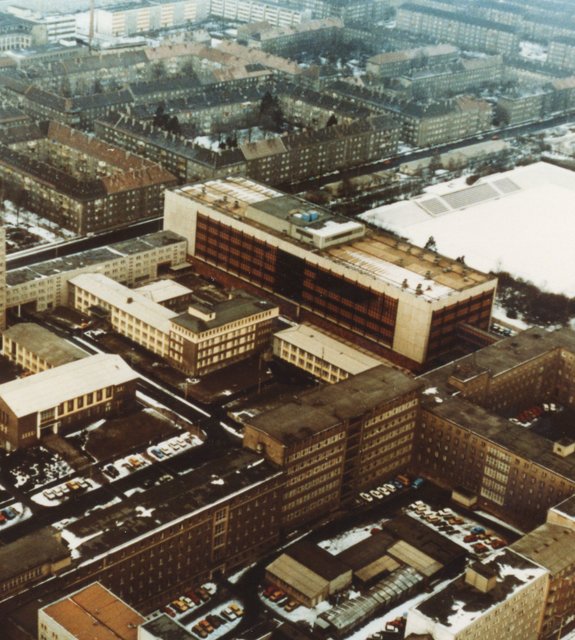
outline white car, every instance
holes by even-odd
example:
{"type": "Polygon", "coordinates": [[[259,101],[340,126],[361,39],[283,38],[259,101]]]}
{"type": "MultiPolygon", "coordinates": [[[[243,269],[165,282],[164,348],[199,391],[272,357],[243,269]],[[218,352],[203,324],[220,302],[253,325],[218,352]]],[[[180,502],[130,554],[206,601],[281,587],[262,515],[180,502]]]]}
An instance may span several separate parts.
{"type": "Polygon", "coordinates": [[[367,502],[372,502],[374,498],[373,497],[373,496],[368,493],[364,492],[363,492],[359,494],[362,499],[367,502]]]}

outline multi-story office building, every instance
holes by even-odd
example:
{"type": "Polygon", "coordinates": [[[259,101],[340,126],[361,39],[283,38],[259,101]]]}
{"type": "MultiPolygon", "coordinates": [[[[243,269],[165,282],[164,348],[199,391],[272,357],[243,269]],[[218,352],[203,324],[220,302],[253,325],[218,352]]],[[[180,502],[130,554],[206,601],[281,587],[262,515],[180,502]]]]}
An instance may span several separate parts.
{"type": "Polygon", "coordinates": [[[249,285],[276,297],[287,312],[355,342],[412,367],[420,367],[435,360],[455,346],[458,324],[465,323],[488,329],[496,279],[470,269],[462,264],[380,233],[367,232],[361,224],[334,216],[320,207],[244,178],[229,178],[190,185],[166,192],[165,226],[188,239],[188,253],[199,270],[243,287],[249,285]]]}
{"type": "Polygon", "coordinates": [[[414,467],[437,482],[450,488],[461,487],[476,497],[480,505],[526,527],[533,526],[544,520],[547,509],[570,496],[575,490],[575,466],[572,454],[575,447],[571,438],[554,437],[521,426],[509,419],[520,414],[522,410],[547,402],[555,402],[568,410],[574,406],[575,335],[569,329],[550,333],[537,329],[532,329],[503,340],[422,377],[429,390],[422,405],[421,422],[418,430],[414,467]]]}
{"type": "Polygon", "coordinates": [[[423,6],[419,4],[408,2],[400,6],[397,11],[397,27],[402,30],[432,38],[441,42],[448,42],[469,50],[475,50],[506,55],[513,55],[517,53],[519,44],[519,35],[516,28],[505,24],[469,16],[463,13],[459,13],[423,6]]]}
{"type": "Polygon", "coordinates": [[[22,368],[29,373],[36,373],[78,360],[87,356],[87,353],[70,342],[60,337],[38,324],[26,322],[22,322],[14,325],[2,333],[2,355],[22,368]]]}
{"type": "Polygon", "coordinates": [[[559,638],[575,628],[575,498],[571,497],[549,510],[546,522],[525,535],[511,545],[511,549],[543,567],[549,571],[549,587],[545,603],[545,609],[539,637],[543,639],[559,638]]]}
{"type": "Polygon", "coordinates": [[[0,441],[3,447],[10,451],[20,447],[35,444],[45,435],[52,433],[65,433],[68,428],[82,421],[116,413],[134,401],[137,375],[118,355],[98,354],[62,365],[25,378],[19,379],[0,385],[0,441]]]}
{"type": "Polygon", "coordinates": [[[133,221],[158,214],[162,208],[164,187],[175,185],[176,178],[160,166],[138,156],[132,155],[99,140],[55,122],[50,122],[43,133],[32,129],[24,139],[16,139],[11,143],[4,141],[0,162],[0,177],[13,188],[26,189],[28,208],[63,227],[74,231],[80,235],[127,224],[133,221]]]}
{"type": "Polygon", "coordinates": [[[69,302],[72,307],[85,314],[89,314],[92,308],[97,307],[99,316],[107,312],[107,322],[113,330],[127,337],[162,358],[167,358],[169,343],[170,321],[179,314],[105,275],[96,273],[85,273],[75,277],[69,281],[69,302]]]}
{"type": "Polygon", "coordinates": [[[505,549],[482,561],[476,561],[467,568],[464,575],[457,578],[442,589],[408,611],[406,627],[406,637],[425,637],[431,640],[471,640],[477,638],[498,638],[503,633],[510,640],[538,640],[548,583],[548,572],[537,564],[510,549],[505,549]]]}
{"type": "Polygon", "coordinates": [[[191,301],[185,313],[179,313],[151,300],[148,296],[131,289],[101,274],[81,274],[70,281],[70,304],[79,311],[89,313],[91,308],[97,307],[108,312],[108,322],[114,330],[159,356],[168,360],[177,368],[189,375],[203,375],[231,364],[270,347],[273,318],[278,315],[278,307],[244,293],[234,293],[227,300],[212,303],[191,301]]]}
{"type": "MultiPolygon", "coordinates": [[[[158,232],[145,235],[137,239],[118,242],[103,248],[88,250],[67,256],[12,270],[5,276],[6,286],[0,288],[0,295],[6,295],[6,309],[28,308],[40,311],[68,304],[69,292],[68,282],[81,273],[102,273],[117,281],[130,286],[137,286],[156,279],[159,273],[173,266],[179,266],[186,262],[186,239],[169,232],[158,232]]],[[[0,252],[4,245],[0,242],[0,252]]],[[[0,226],[0,232],[5,231],[0,226]]]]}
{"type": "Polygon", "coordinates": [[[380,365],[380,361],[352,346],[345,344],[314,327],[305,324],[301,324],[283,330],[274,334],[273,351],[276,357],[308,373],[321,380],[332,384],[339,382],[359,373],[380,365]]]}
{"type": "Polygon", "coordinates": [[[281,523],[286,530],[329,514],[341,506],[350,503],[357,492],[388,477],[398,470],[406,468],[410,463],[419,407],[419,383],[394,369],[380,365],[337,384],[328,386],[300,395],[297,399],[248,420],[244,426],[244,447],[260,452],[286,473],[282,502],[281,523]]]}

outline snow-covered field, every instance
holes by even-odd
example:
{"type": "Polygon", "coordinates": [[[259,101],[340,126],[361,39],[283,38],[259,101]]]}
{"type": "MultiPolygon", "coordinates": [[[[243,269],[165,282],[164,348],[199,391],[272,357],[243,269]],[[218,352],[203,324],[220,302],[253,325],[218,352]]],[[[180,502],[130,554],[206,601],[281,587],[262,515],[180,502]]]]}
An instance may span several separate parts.
{"type": "MultiPolygon", "coordinates": [[[[468,266],[484,272],[505,270],[515,276],[530,281],[543,290],[575,297],[575,255],[572,238],[575,231],[575,211],[572,206],[575,190],[575,173],[542,162],[501,174],[517,183],[520,188],[510,194],[473,205],[447,211],[439,215],[431,215],[414,203],[423,199],[423,195],[414,201],[383,206],[364,213],[361,218],[405,237],[418,246],[424,246],[432,235],[439,253],[454,258],[463,255],[468,266]]],[[[460,180],[449,184],[443,183],[426,190],[426,197],[450,190],[452,194],[467,186],[460,180]]]]}

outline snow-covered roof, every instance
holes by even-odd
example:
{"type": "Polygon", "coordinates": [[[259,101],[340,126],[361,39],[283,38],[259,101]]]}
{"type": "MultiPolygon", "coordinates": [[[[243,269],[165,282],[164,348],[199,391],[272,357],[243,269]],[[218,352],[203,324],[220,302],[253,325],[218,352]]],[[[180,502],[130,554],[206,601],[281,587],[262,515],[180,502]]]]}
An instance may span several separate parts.
{"type": "Polygon", "coordinates": [[[470,584],[463,575],[450,582],[443,590],[426,599],[415,608],[419,615],[413,618],[408,617],[406,632],[425,633],[439,625],[448,629],[452,633],[456,633],[471,625],[503,603],[511,600],[515,595],[546,575],[547,570],[508,548],[471,567],[476,570],[495,577],[495,585],[492,589],[484,591],[470,584]],[[423,628],[427,620],[429,625],[427,629],[423,628]]]}
{"type": "Polygon", "coordinates": [[[410,200],[376,208],[361,215],[362,219],[397,233],[422,247],[432,235],[439,252],[452,258],[464,256],[467,263],[484,272],[505,270],[549,290],[575,296],[575,261],[570,234],[557,232],[563,229],[572,229],[575,223],[575,212],[572,205],[575,192],[575,172],[546,163],[540,162],[503,173],[492,174],[468,186],[463,179],[442,183],[426,190],[424,194],[410,200]]]}
{"type": "Polygon", "coordinates": [[[123,384],[137,379],[139,375],[127,365],[120,356],[111,354],[96,354],[28,377],[19,379],[0,385],[0,397],[17,417],[21,417],[52,408],[66,401],[109,386],[123,384]]]}

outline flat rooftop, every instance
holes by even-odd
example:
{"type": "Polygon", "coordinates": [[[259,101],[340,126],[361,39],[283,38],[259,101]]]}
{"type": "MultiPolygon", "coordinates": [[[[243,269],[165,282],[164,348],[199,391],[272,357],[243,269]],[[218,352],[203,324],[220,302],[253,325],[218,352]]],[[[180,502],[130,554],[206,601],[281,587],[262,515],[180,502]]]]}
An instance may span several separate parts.
{"type": "Polygon", "coordinates": [[[236,292],[230,299],[210,304],[203,302],[199,304],[191,302],[188,309],[196,307],[203,313],[214,313],[215,317],[209,321],[194,315],[189,311],[172,318],[173,323],[197,333],[220,327],[238,320],[252,317],[275,308],[279,314],[279,309],[273,304],[267,301],[256,298],[244,292],[236,292]]]}
{"type": "Polygon", "coordinates": [[[88,353],[40,325],[34,323],[22,322],[11,327],[3,332],[3,336],[13,341],[46,362],[52,367],[56,367],[88,356],[88,353]]]}
{"type": "Polygon", "coordinates": [[[420,297],[425,300],[433,301],[495,279],[451,258],[445,257],[383,232],[365,232],[363,225],[342,216],[336,216],[321,207],[245,178],[238,177],[204,182],[173,189],[177,193],[242,222],[300,247],[304,247],[346,268],[420,297]],[[341,241],[322,244],[320,239],[339,238],[341,233],[341,241]],[[321,248],[305,240],[312,237],[318,241],[321,248]]]}
{"type": "Polygon", "coordinates": [[[549,570],[553,576],[575,565],[575,531],[569,528],[549,523],[545,523],[523,536],[511,545],[512,549],[549,570]]]}
{"type": "Polygon", "coordinates": [[[497,579],[496,586],[486,593],[482,592],[465,582],[465,577],[461,576],[450,583],[444,589],[417,605],[416,609],[436,624],[446,627],[453,633],[460,631],[471,625],[489,610],[494,608],[545,574],[546,570],[508,548],[481,562],[497,579]]]}
{"type": "Polygon", "coordinates": [[[144,622],[145,618],[97,582],[44,608],[45,614],[55,621],[69,633],[74,638],[86,638],[96,637],[100,640],[137,640],[138,634],[138,626],[144,622]],[[94,629],[97,624],[97,637],[94,629]]]}
{"type": "Polygon", "coordinates": [[[381,365],[334,385],[327,385],[302,394],[294,400],[257,416],[249,420],[249,425],[270,435],[287,444],[303,439],[309,438],[312,433],[318,433],[347,420],[362,416],[370,410],[401,395],[415,391],[420,388],[421,383],[395,369],[381,365]]]}
{"type": "Polygon", "coordinates": [[[496,377],[509,371],[548,352],[563,349],[570,352],[575,352],[575,332],[567,327],[553,331],[549,331],[534,327],[521,332],[516,335],[502,339],[471,354],[421,376],[427,387],[434,387],[442,398],[450,395],[455,389],[449,385],[449,378],[453,377],[463,381],[468,381],[479,375],[488,372],[490,377],[496,377]]]}
{"type": "Polygon", "coordinates": [[[58,532],[50,527],[46,527],[36,532],[23,536],[14,542],[0,547],[0,580],[4,582],[9,580],[13,577],[23,574],[28,570],[33,570],[43,563],[56,563],[70,557],[70,553],[66,546],[61,540],[58,532]]]}
{"type": "Polygon", "coordinates": [[[273,336],[278,340],[290,344],[316,357],[333,364],[352,375],[360,373],[368,369],[378,366],[383,363],[378,360],[352,346],[345,344],[340,340],[332,337],[316,328],[305,324],[301,324],[278,332],[273,336]]]}
{"type": "MultiPolygon", "coordinates": [[[[575,268],[575,260],[569,234],[560,234],[560,229],[571,228],[573,218],[572,205],[575,189],[575,172],[542,161],[533,164],[486,176],[469,185],[462,178],[434,185],[417,197],[372,209],[358,216],[363,221],[390,231],[419,246],[424,246],[430,237],[434,238],[439,251],[454,260],[463,255],[466,263],[482,271],[505,271],[534,283],[545,290],[575,296],[575,282],[571,276],[575,268]]],[[[465,264],[460,264],[464,269],[470,270],[465,264]]]]}
{"type": "Polygon", "coordinates": [[[8,261],[7,282],[8,287],[14,286],[62,273],[97,265],[131,255],[135,255],[163,247],[185,242],[184,238],[170,231],[162,231],[145,235],[137,239],[118,242],[102,248],[91,249],[66,256],[11,270],[8,261]]]}
{"type": "Polygon", "coordinates": [[[170,329],[170,321],[178,315],[176,312],[154,301],[147,296],[120,283],[100,273],[85,273],[77,276],[69,281],[71,285],[87,292],[111,307],[118,310],[167,335],[170,329]]]}
{"type": "Polygon", "coordinates": [[[193,514],[247,490],[256,485],[270,481],[282,475],[258,455],[246,450],[232,450],[206,465],[168,482],[127,498],[120,503],[97,511],[69,525],[62,533],[63,538],[71,542],[73,556],[81,562],[105,555],[116,548],[132,544],[139,537],[164,528],[177,520],[184,520],[193,514]]]}

